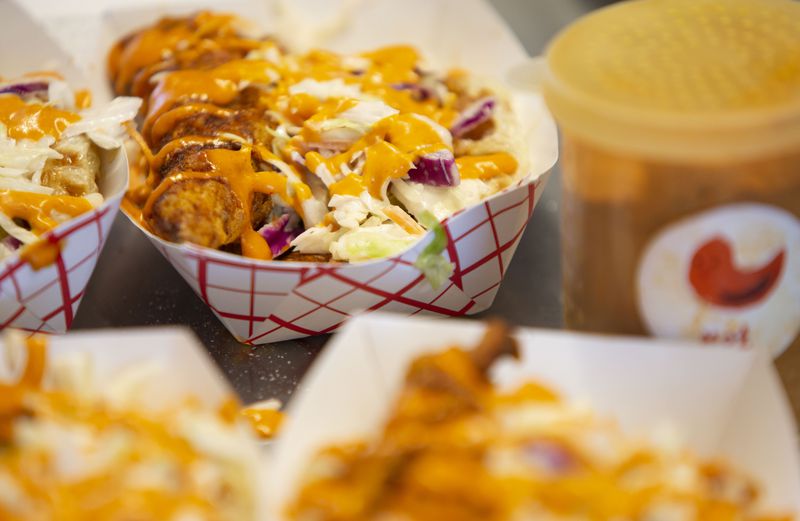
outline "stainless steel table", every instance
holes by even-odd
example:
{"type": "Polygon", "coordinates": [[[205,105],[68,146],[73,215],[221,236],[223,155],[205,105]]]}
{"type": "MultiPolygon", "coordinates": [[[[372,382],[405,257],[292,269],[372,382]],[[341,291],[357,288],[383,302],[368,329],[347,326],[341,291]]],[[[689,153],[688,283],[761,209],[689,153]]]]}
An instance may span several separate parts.
{"type": "MultiPolygon", "coordinates": [[[[250,401],[273,397],[286,401],[313,360],[329,337],[317,337],[266,345],[252,348],[238,344],[211,312],[172,268],[139,232],[120,214],[115,224],[74,323],[75,328],[121,327],[166,324],[183,324],[192,328],[227,375],[243,400],[250,401]]],[[[558,226],[560,176],[555,172],[524,235],[492,308],[475,318],[499,314],[517,325],[557,328],[562,327],[558,226]]],[[[508,21],[530,53],[538,55],[555,32],[581,14],[608,3],[601,0],[493,0],[493,4],[508,21]]],[[[790,359],[779,364],[792,394],[800,394],[800,377],[794,369],[796,365],[790,359]]]]}

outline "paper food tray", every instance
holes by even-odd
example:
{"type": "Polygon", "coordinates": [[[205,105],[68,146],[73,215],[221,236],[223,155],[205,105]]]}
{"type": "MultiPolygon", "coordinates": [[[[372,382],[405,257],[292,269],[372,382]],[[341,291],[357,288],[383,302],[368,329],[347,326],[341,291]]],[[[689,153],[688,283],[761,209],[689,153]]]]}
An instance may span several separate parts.
{"type": "MultiPolygon", "coordinates": [[[[518,332],[522,356],[520,361],[503,360],[494,369],[493,378],[499,386],[514,385],[530,379],[543,382],[570,400],[587,400],[600,415],[614,417],[625,431],[634,435],[648,433],[666,422],[687,438],[688,447],[703,456],[721,456],[756,479],[762,488],[766,506],[800,513],[800,465],[794,423],[779,381],[771,365],[755,350],[739,350],[670,341],[607,337],[523,329],[518,332]]],[[[301,476],[318,450],[338,442],[352,442],[373,435],[382,428],[411,361],[422,354],[447,348],[455,343],[469,348],[480,338],[484,326],[478,322],[402,318],[382,313],[354,319],[337,335],[310,370],[289,406],[287,418],[268,465],[268,488],[271,519],[282,519],[281,512],[297,493],[301,476]]]]}
{"type": "MultiPolygon", "coordinates": [[[[138,365],[154,365],[166,371],[169,377],[162,380],[157,388],[149,388],[139,398],[145,402],[152,402],[158,407],[178,406],[188,395],[196,397],[209,407],[217,407],[235,393],[196,338],[188,329],[177,327],[153,327],[155,328],[100,330],[89,332],[73,332],[68,335],[48,338],[47,364],[57,364],[60,360],[79,354],[89,356],[96,385],[101,389],[112,383],[122,371],[138,365]]],[[[3,371],[4,365],[0,363],[0,378],[8,377],[3,371]]],[[[0,348],[4,340],[0,335],[0,348]]]]}
{"type": "MultiPolygon", "coordinates": [[[[92,373],[92,385],[103,393],[126,372],[146,367],[156,371],[155,375],[164,374],[157,385],[141,390],[136,397],[137,403],[157,411],[180,407],[189,398],[196,399],[203,406],[215,411],[235,393],[228,382],[197,339],[188,329],[177,327],[154,327],[156,328],[99,330],[86,333],[82,332],[48,339],[47,365],[55,365],[74,356],[88,356],[92,373]]],[[[253,446],[244,449],[252,452],[252,481],[259,498],[258,510],[260,519],[264,518],[263,492],[258,492],[263,483],[263,455],[253,435],[253,446]]],[[[0,363],[0,380],[9,377],[4,371],[6,367],[0,363]]],[[[3,340],[0,336],[0,353],[3,340]]]]}
{"type": "MultiPolygon", "coordinates": [[[[99,185],[105,201],[100,207],[74,218],[42,236],[42,240],[61,244],[61,252],[54,263],[35,271],[18,253],[0,262],[0,329],[11,327],[48,333],[64,333],[69,329],[97,260],[110,230],[127,183],[128,168],[124,152],[120,150],[102,153],[102,174],[99,185]]],[[[0,45],[7,50],[0,58],[0,76],[13,77],[37,70],[58,70],[76,88],[86,84],[79,70],[73,65],[72,61],[25,12],[10,2],[0,2],[0,15],[5,27],[0,34],[0,45]]]]}
{"type": "MultiPolygon", "coordinates": [[[[457,316],[479,312],[490,306],[558,155],[555,125],[537,95],[516,93],[519,117],[529,126],[532,173],[517,185],[449,218],[444,225],[450,240],[447,255],[456,268],[452,278],[435,291],[412,264],[431,237],[427,237],[401,255],[365,263],[343,264],[320,264],[253,260],[209,249],[166,242],[140,228],[237,339],[248,344],[259,344],[331,332],[355,313],[377,309],[412,315],[420,312],[444,316],[457,316]]],[[[103,1],[67,2],[55,11],[44,9],[42,0],[33,0],[25,6],[50,19],[49,26],[93,78],[92,83],[103,84],[105,54],[114,41],[136,27],[148,24],[167,13],[180,14],[205,7],[237,12],[266,32],[273,32],[299,48],[325,33],[328,37],[317,44],[339,51],[355,51],[392,43],[414,43],[437,68],[461,67],[503,81],[508,70],[527,59],[525,51],[496,13],[481,0],[446,0],[435,3],[440,16],[419,17],[413,14],[432,9],[426,0],[345,2],[294,1],[232,2],[222,5],[205,2],[140,3],[103,1]],[[339,24],[333,22],[340,13],[348,14],[339,24]],[[290,23],[303,18],[304,24],[290,23]]]]}

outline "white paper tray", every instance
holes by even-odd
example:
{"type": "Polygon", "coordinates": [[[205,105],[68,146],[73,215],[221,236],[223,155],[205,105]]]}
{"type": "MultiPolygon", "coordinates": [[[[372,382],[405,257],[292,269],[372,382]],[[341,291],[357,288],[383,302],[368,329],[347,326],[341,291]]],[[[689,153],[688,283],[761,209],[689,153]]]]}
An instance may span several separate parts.
{"type": "MultiPolygon", "coordinates": [[[[199,247],[169,243],[141,229],[238,340],[252,345],[332,332],[351,315],[371,309],[409,314],[425,313],[446,316],[473,314],[490,307],[557,157],[556,129],[539,96],[516,91],[514,99],[530,137],[531,175],[515,186],[447,219],[443,224],[451,240],[446,254],[456,267],[452,278],[435,291],[412,265],[429,237],[400,255],[372,262],[345,265],[260,261],[199,247]]],[[[47,21],[48,25],[97,86],[105,85],[105,56],[114,41],[132,29],[150,23],[166,13],[181,14],[203,7],[239,13],[263,31],[274,33],[295,48],[307,46],[310,40],[337,51],[356,51],[392,43],[416,44],[436,68],[463,67],[503,83],[506,73],[528,57],[511,30],[483,0],[441,0],[432,5],[428,0],[393,1],[389,0],[342,1],[296,0],[233,1],[222,4],[200,1],[144,2],[97,0],[79,1],[68,0],[56,7],[46,0],[32,0],[25,5],[47,21]]]]}
{"type": "MultiPolygon", "coordinates": [[[[60,253],[52,265],[35,270],[18,253],[0,262],[0,330],[11,327],[47,333],[64,333],[69,329],[97,260],[104,245],[128,182],[128,165],[123,149],[102,153],[102,175],[98,184],[105,200],[101,206],[66,222],[44,235],[42,240],[60,244],[60,253]]],[[[68,54],[62,50],[31,17],[12,2],[0,2],[0,17],[3,21],[3,29],[0,33],[0,46],[5,50],[0,57],[0,76],[8,78],[39,70],[54,70],[60,72],[75,89],[87,85],[87,80],[68,54]]]]}
{"type": "MultiPolygon", "coordinates": [[[[494,376],[499,385],[511,385],[531,378],[553,387],[567,399],[587,400],[601,415],[614,417],[631,434],[646,434],[666,422],[686,437],[688,446],[702,456],[721,456],[754,477],[763,486],[765,505],[800,512],[800,467],[794,422],[774,368],[756,351],[669,341],[608,337],[524,329],[518,332],[523,357],[520,362],[504,361],[495,368],[494,376]]],[[[311,457],[320,449],[333,443],[362,439],[377,432],[384,423],[410,361],[422,354],[455,345],[472,346],[480,337],[484,326],[478,322],[401,318],[393,315],[373,314],[352,320],[333,340],[312,367],[291,402],[286,425],[273,449],[268,484],[270,511],[275,520],[297,491],[298,483],[311,457]]]]}
{"type": "MultiPolygon", "coordinates": [[[[170,410],[181,406],[190,397],[199,401],[201,407],[216,410],[235,394],[227,380],[191,331],[181,327],[153,327],[153,328],[96,330],[91,332],[80,332],[48,339],[46,366],[59,364],[76,357],[88,357],[92,381],[92,387],[102,393],[108,392],[113,384],[128,371],[154,370],[153,376],[164,374],[164,378],[159,378],[158,385],[143,389],[136,395],[136,404],[152,410],[170,410]]],[[[261,491],[264,484],[264,472],[268,465],[263,461],[264,453],[253,434],[252,445],[240,447],[243,454],[252,453],[246,460],[251,462],[250,479],[258,498],[257,519],[265,519],[265,494],[261,491]]],[[[4,364],[0,364],[0,380],[9,378],[4,364]]],[[[4,353],[3,340],[0,335],[0,354],[4,353]]]]}

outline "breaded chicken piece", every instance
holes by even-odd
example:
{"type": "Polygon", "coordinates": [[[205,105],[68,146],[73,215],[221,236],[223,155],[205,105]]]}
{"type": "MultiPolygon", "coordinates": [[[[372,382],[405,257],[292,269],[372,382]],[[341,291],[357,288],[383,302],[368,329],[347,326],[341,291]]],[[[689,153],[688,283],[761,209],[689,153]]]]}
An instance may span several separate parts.
{"type": "MultiPolygon", "coordinates": [[[[141,88],[158,69],[160,64],[174,60],[176,54],[183,54],[185,61],[190,62],[193,52],[184,52],[180,48],[186,40],[171,38],[169,35],[182,32],[188,35],[194,33],[196,37],[199,25],[216,17],[202,12],[185,17],[166,17],[159,20],[155,26],[141,29],[130,34],[119,41],[110,51],[107,64],[115,93],[119,95],[133,95],[135,86],[141,88]],[[150,46],[156,41],[160,43],[160,48],[152,49],[148,55],[150,59],[142,62],[132,75],[123,77],[121,67],[124,61],[125,54],[129,47],[139,45],[142,38],[147,38],[150,46]],[[148,74],[145,72],[152,68],[157,69],[148,74]],[[139,78],[144,73],[146,77],[139,78]]],[[[218,46],[213,39],[221,37],[233,36],[238,33],[234,19],[227,19],[223,16],[212,26],[205,25],[203,36],[203,40],[196,45],[201,48],[205,45],[218,46]]],[[[213,61],[208,55],[201,59],[213,61]]],[[[241,49],[239,54],[245,51],[241,49]]]]}
{"type": "MultiPolygon", "coordinates": [[[[159,168],[156,181],[160,182],[168,177],[184,172],[210,172],[215,167],[208,159],[205,152],[211,149],[217,149],[240,150],[241,144],[236,142],[220,140],[215,140],[202,143],[190,143],[171,152],[169,154],[159,168]]],[[[270,195],[255,192],[252,199],[251,208],[251,224],[254,229],[258,229],[268,222],[273,208],[273,203],[270,195]]]]}
{"type": "MultiPolygon", "coordinates": [[[[243,226],[245,215],[242,204],[223,178],[185,178],[175,182],[166,190],[160,194],[145,217],[146,222],[157,235],[172,242],[189,242],[215,249],[239,240],[243,226]]],[[[273,208],[272,195],[255,193],[251,205],[251,226],[257,230],[268,221],[273,208]]]]}
{"type": "Polygon", "coordinates": [[[160,181],[174,174],[187,171],[200,172],[207,172],[213,170],[213,165],[207,158],[205,151],[212,149],[219,149],[238,150],[242,147],[238,142],[219,140],[200,143],[191,142],[169,153],[159,168],[157,180],[160,181]]]}
{"type": "Polygon", "coordinates": [[[231,134],[242,138],[249,142],[269,142],[270,138],[261,113],[254,110],[243,110],[239,111],[231,111],[226,114],[201,111],[190,114],[176,122],[167,132],[159,136],[153,135],[152,139],[157,143],[156,149],[159,149],[175,139],[186,136],[216,137],[225,134],[231,134]]]}
{"type": "Polygon", "coordinates": [[[173,242],[189,242],[202,246],[217,248],[235,241],[239,238],[243,225],[245,214],[241,203],[224,179],[216,178],[184,178],[176,181],[158,196],[144,216],[148,225],[158,236],[173,242]]]}
{"type": "Polygon", "coordinates": [[[57,159],[50,159],[46,162],[42,172],[41,181],[43,185],[53,188],[56,195],[82,196],[98,192],[97,178],[100,172],[101,162],[96,146],[84,134],[59,140],[53,147],[64,157],[57,159]]]}
{"type": "MultiPolygon", "coordinates": [[[[128,35],[118,41],[112,48],[109,54],[107,64],[109,74],[115,94],[122,95],[131,95],[131,78],[121,78],[125,53],[130,45],[136,45],[138,40],[143,37],[149,32],[158,33],[165,35],[170,31],[180,26],[190,27],[193,17],[163,17],[153,28],[144,28],[128,35]]],[[[162,47],[152,54],[152,60],[142,64],[142,69],[160,62],[163,56],[168,55],[172,52],[173,48],[165,39],[162,47]]]]}
{"type": "MultiPolygon", "coordinates": [[[[170,121],[171,125],[168,129],[162,129],[156,118],[148,138],[156,151],[173,140],[186,136],[216,137],[225,134],[231,134],[242,138],[247,141],[267,144],[271,142],[271,135],[268,131],[269,125],[269,118],[261,104],[261,89],[257,87],[249,87],[242,90],[230,104],[213,110],[200,107],[192,107],[177,121],[170,121]]],[[[182,106],[191,105],[197,101],[189,98],[170,106],[170,110],[178,109],[182,106]]]]}
{"type": "Polygon", "coordinates": [[[144,99],[148,98],[154,87],[152,79],[157,73],[179,70],[197,69],[199,70],[213,68],[230,61],[244,58],[249,50],[241,48],[230,48],[220,47],[219,43],[209,40],[204,40],[200,45],[207,48],[193,49],[182,52],[177,52],[165,60],[150,65],[141,69],[134,77],[129,89],[129,95],[140,97],[144,99]]]}

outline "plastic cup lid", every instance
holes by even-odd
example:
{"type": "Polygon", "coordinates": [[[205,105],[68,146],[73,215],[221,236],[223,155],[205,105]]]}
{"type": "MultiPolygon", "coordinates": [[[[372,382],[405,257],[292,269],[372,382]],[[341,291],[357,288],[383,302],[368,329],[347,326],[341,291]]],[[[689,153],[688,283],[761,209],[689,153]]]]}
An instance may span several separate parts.
{"type": "Polygon", "coordinates": [[[599,10],[566,28],[548,48],[544,88],[548,104],[563,127],[595,143],[668,158],[707,158],[737,154],[761,155],[800,144],[800,3],[790,0],[637,0],[599,10]]]}

